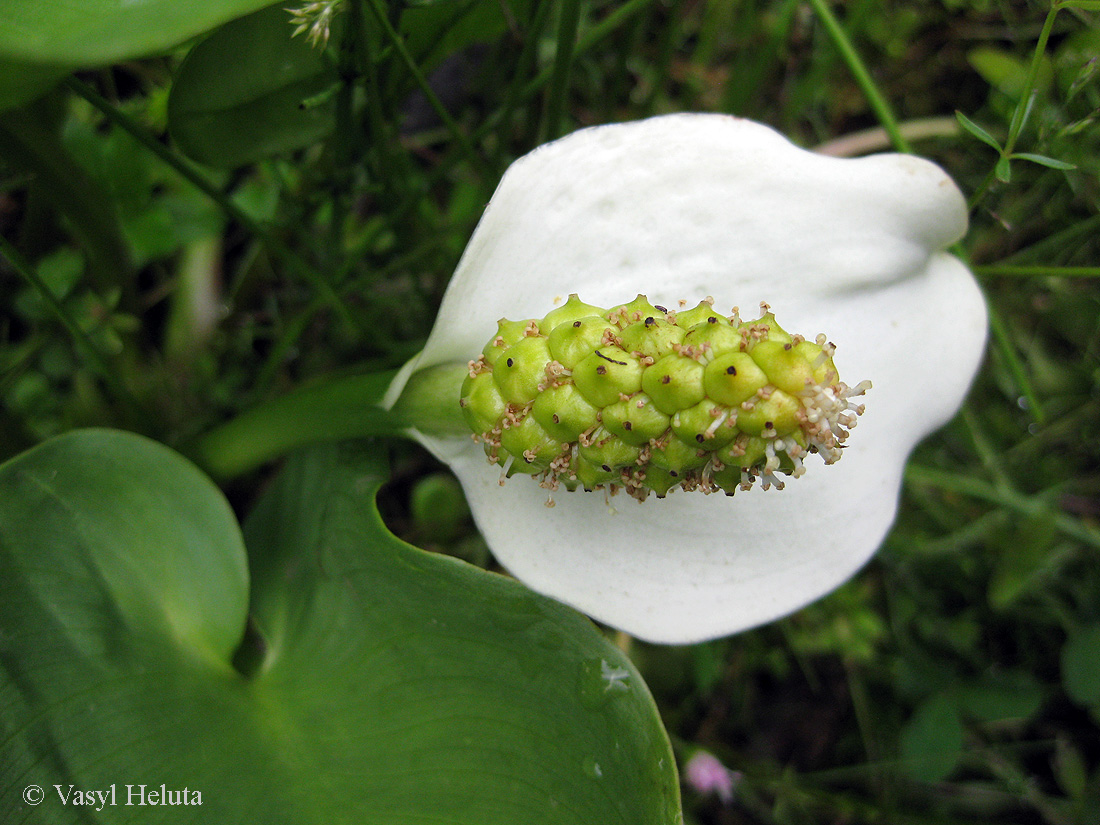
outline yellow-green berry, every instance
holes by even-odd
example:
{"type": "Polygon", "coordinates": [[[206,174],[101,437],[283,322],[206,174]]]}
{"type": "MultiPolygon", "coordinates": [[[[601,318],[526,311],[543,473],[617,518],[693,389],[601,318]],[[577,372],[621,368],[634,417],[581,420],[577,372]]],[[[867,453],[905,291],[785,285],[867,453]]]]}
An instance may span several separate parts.
{"type": "Polygon", "coordinates": [[[607,406],[602,410],[601,417],[603,425],[611,432],[630,444],[640,446],[658,438],[668,430],[670,425],[670,417],[657,409],[650,398],[643,392],[639,392],[629,397],[607,406]]]}
{"type": "Polygon", "coordinates": [[[490,366],[494,366],[500,355],[508,348],[523,338],[526,332],[535,321],[509,321],[503,318],[498,323],[497,333],[486,345],[482,351],[483,360],[490,366]]]}
{"type": "Polygon", "coordinates": [[[573,383],[564,383],[546,388],[532,403],[532,414],[549,434],[561,441],[568,442],[577,441],[580,434],[595,428],[599,421],[600,410],[588,402],[573,383]]]}
{"type": "Polygon", "coordinates": [[[673,352],[674,346],[682,342],[686,334],[684,329],[667,321],[663,315],[659,317],[651,315],[628,326],[622,331],[620,336],[622,349],[635,355],[655,361],[673,352]]]}
{"type": "Polygon", "coordinates": [[[621,395],[631,395],[641,389],[643,368],[639,360],[618,346],[603,346],[597,348],[577,365],[572,376],[575,384],[588,401],[598,407],[605,407],[619,400],[621,395]]]}
{"type": "Polygon", "coordinates": [[[571,293],[565,303],[560,307],[551,311],[538,323],[540,331],[545,335],[549,335],[558,326],[584,318],[604,316],[607,312],[602,308],[582,302],[576,293],[571,293]]]}
{"type": "Polygon", "coordinates": [[[521,405],[532,402],[541,390],[546,376],[546,368],[552,358],[545,338],[534,336],[522,338],[502,353],[493,366],[493,377],[502,395],[509,403],[521,405]]]}
{"type": "Polygon", "coordinates": [[[646,369],[642,379],[642,387],[659,410],[669,415],[698,403],[706,396],[703,383],[704,371],[703,365],[691,358],[676,354],[670,354],[646,369]]]}
{"type": "Polygon", "coordinates": [[[572,370],[598,347],[610,344],[613,327],[603,316],[588,316],[557,325],[548,335],[548,344],[552,357],[566,368],[572,370]]]}

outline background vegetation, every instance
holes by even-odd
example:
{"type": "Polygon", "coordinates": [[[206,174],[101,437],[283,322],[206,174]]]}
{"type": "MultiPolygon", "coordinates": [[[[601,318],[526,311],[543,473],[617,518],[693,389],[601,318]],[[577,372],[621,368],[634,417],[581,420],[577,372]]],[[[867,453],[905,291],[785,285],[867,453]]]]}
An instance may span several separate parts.
{"type": "MultiPolygon", "coordinates": [[[[343,0],[325,44],[297,37],[291,75],[275,76],[262,57],[266,37],[283,38],[291,16],[281,7],[150,57],[42,72],[40,98],[19,83],[0,119],[0,366],[0,460],[69,429],[93,425],[129,429],[181,449],[219,423],[324,374],[395,368],[419,349],[465,242],[507,163],[544,141],[584,126],[677,111],[724,111],[772,124],[801,144],[847,153],[907,146],[945,166],[972,201],[972,229],[958,251],[973,265],[989,300],[993,332],[984,367],[961,414],[913,456],[899,522],[873,564],[835,595],[775,625],[718,642],[683,648],[629,647],[655,695],[680,758],[706,748],[741,775],[732,802],[686,788],[685,816],[696,823],[1100,823],[1100,355],[1100,26],[1100,3],[985,0],[803,2],[799,0],[562,0],[554,2],[343,0]]],[[[415,446],[394,443],[394,476],[382,503],[392,529],[408,541],[490,566],[453,479],[415,446]]],[[[225,483],[233,504],[245,513],[269,469],[225,483]]]]}

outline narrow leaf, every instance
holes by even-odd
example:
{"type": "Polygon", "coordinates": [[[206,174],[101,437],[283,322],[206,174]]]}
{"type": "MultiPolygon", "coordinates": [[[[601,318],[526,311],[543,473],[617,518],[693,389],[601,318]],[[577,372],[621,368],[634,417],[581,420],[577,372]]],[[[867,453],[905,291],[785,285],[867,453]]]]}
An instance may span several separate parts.
{"type": "Polygon", "coordinates": [[[1010,159],[1024,159],[1040,165],[1059,170],[1072,170],[1078,168],[1075,164],[1063,161],[1046,156],[1032,153],[1021,153],[1017,152],[1010,155],[1010,159]]]}
{"type": "Polygon", "coordinates": [[[988,145],[999,153],[1003,150],[999,143],[990,133],[970,119],[960,111],[956,111],[955,114],[957,121],[964,130],[988,145]]]}

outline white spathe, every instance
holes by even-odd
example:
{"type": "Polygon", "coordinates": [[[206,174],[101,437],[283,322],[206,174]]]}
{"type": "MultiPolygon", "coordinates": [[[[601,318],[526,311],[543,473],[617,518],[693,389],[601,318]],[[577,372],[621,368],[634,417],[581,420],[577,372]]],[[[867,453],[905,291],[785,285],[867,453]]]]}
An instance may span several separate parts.
{"type": "Polygon", "coordinates": [[[685,114],[582,130],[528,154],[510,166],[463,255],[424,351],[402,370],[387,399],[391,404],[413,370],[475,358],[496,330],[497,319],[540,318],[575,291],[586,302],[610,308],[642,294],[671,310],[713,295],[716,309],[755,318],[761,301],[768,302],[783,328],[812,338],[823,331],[838,348],[834,363],[849,386],[869,378],[866,409],[839,464],[824,466],[818,457],[807,458],[807,474],[778,490],[753,489],[730,497],[679,492],[640,504],[624,495],[559,491],[548,509],[546,489],[519,474],[500,486],[500,472],[471,440],[414,435],[452,468],[462,483],[479,527],[497,559],[525,584],[643,640],[685,644],[735,633],[790,613],[826,594],[852,576],[876,551],[895,517],[904,463],[916,443],[955,414],[979,365],[988,329],[983,297],[967,267],[943,250],[966,232],[965,199],[940,167],[916,157],[893,154],[841,160],[804,151],[764,125],[723,115],[685,114]]]}

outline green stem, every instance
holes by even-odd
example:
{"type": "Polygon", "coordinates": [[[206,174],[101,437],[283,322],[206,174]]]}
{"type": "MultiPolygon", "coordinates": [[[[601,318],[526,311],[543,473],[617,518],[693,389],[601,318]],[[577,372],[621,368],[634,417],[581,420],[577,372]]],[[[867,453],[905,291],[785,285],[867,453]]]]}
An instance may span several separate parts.
{"type": "Polygon", "coordinates": [[[392,371],[330,378],[300,388],[286,395],[262,404],[215,428],[182,448],[183,452],[216,479],[225,479],[242,475],[296,448],[319,442],[356,438],[386,436],[408,436],[410,428],[438,436],[467,435],[470,431],[463,421],[458,402],[461,384],[467,373],[467,366],[460,364],[448,364],[415,372],[392,409],[384,409],[381,404],[396,373],[392,371]]]}
{"type": "Polygon", "coordinates": [[[396,51],[430,105],[439,117],[452,137],[461,148],[472,164],[484,176],[489,177],[485,162],[468,138],[432,89],[426,78],[409,52],[403,40],[396,30],[379,4],[379,0],[367,0],[367,4],[379,23],[387,39],[396,51]]]}
{"type": "MultiPolygon", "coordinates": [[[[655,2],[655,0],[629,0],[617,7],[602,20],[589,28],[578,38],[574,51],[574,57],[582,54],[599,42],[632,16],[655,2]]],[[[551,80],[555,66],[550,66],[542,71],[526,85],[523,91],[524,100],[536,94],[551,80]]]]}
{"type": "MultiPolygon", "coordinates": [[[[655,2],[655,0],[627,0],[597,24],[588,29],[579,39],[574,54],[580,55],[598,43],[631,17],[655,2]]],[[[406,198],[393,212],[392,222],[396,223],[409,211],[417,206],[421,198],[447,176],[461,158],[461,151],[453,146],[435,166],[425,181],[412,189],[406,198]]],[[[502,120],[505,110],[498,109],[488,115],[473,133],[472,139],[476,144],[494,130],[502,128],[507,124],[502,120]]],[[[553,67],[543,70],[525,84],[519,94],[519,100],[525,101],[537,94],[550,81],[553,67]]]]}
{"type": "Polygon", "coordinates": [[[983,276],[1036,277],[1091,278],[1100,277],[1100,266],[1072,266],[1068,267],[1029,265],[1013,265],[992,264],[986,265],[974,266],[974,273],[983,276]]]}
{"type": "Polygon", "coordinates": [[[996,166],[993,166],[986,174],[981,182],[967,200],[967,207],[968,213],[973,213],[989,193],[997,181],[996,172],[996,166]]]}
{"type": "Polygon", "coordinates": [[[522,49],[516,61],[516,69],[506,91],[502,105],[495,111],[496,116],[490,125],[495,129],[498,123],[496,146],[493,156],[494,176],[498,178],[506,164],[505,155],[510,147],[512,125],[514,121],[513,115],[523,95],[527,78],[537,67],[537,49],[551,9],[551,3],[537,3],[527,31],[524,33],[522,49]]]}
{"type": "Polygon", "coordinates": [[[1045,413],[1038,396],[1029,380],[1025,366],[1019,357],[1006,327],[995,307],[990,304],[989,311],[989,318],[990,328],[995,346],[1005,360],[1005,364],[1023,395],[1027,399],[1030,413],[1036,422],[1043,422],[1045,418],[1045,413]]]}
{"type": "Polygon", "coordinates": [[[394,373],[374,373],[329,379],[303,387],[254,408],[204,434],[180,450],[216,479],[227,479],[249,472],[295,448],[318,442],[360,437],[399,435],[406,425],[379,406],[394,373]]]}
{"type": "MultiPolygon", "coordinates": [[[[1029,66],[1021,96],[1013,113],[1006,142],[1001,151],[1001,159],[1009,158],[1012,154],[1018,138],[1022,131],[1035,96],[1036,91],[1034,87],[1046,48],[1060,4],[1054,3],[1047,15],[1029,66]]],[[[968,200],[968,209],[971,213],[981,203],[992,188],[997,178],[996,166],[988,172],[983,180],[968,200]]]]}
{"type": "Polygon", "coordinates": [[[91,280],[98,291],[104,292],[115,286],[123,288],[127,304],[132,304],[134,298],[129,250],[120,229],[116,211],[108,193],[74,160],[61,141],[56,128],[47,122],[42,105],[5,112],[0,128],[0,150],[13,164],[14,168],[33,173],[34,182],[51,206],[67,219],[77,241],[88,256],[91,280]]]}
{"type": "Polygon", "coordinates": [[[0,235],[0,255],[5,256],[16,271],[39,295],[69,333],[75,346],[88,360],[92,369],[125,407],[131,425],[138,424],[141,406],[119,377],[119,371],[89,336],[41,278],[35,269],[7,239],[0,235]]]}
{"type": "Polygon", "coordinates": [[[1024,495],[1013,490],[995,486],[983,480],[953,472],[920,466],[912,463],[906,468],[905,477],[907,483],[931,486],[958,493],[1001,506],[1026,516],[1044,516],[1050,519],[1053,525],[1062,533],[1094,548],[1100,549],[1100,531],[1064,513],[1060,512],[1047,502],[1037,497],[1024,495]]]}
{"type": "Polygon", "coordinates": [[[826,0],[810,0],[810,4],[821,21],[834,46],[838,51],[864,94],[882,126],[890,137],[892,144],[897,151],[911,153],[911,147],[899,128],[897,120],[889,104],[879,91],[869,72],[856,51],[843,28],[829,8],[826,0]]]}
{"type": "Polygon", "coordinates": [[[1019,136],[1023,129],[1036,92],[1035,84],[1046,48],[1060,5],[1055,2],[1047,14],[1030,63],[1023,87],[1024,91],[1019,100],[1010,122],[1009,133],[1001,155],[1006,157],[1012,154],[1019,136]]]}
{"type": "Polygon", "coordinates": [[[462,416],[458,401],[461,396],[461,387],[468,374],[468,367],[464,364],[451,364],[439,365],[416,372],[409,379],[391,410],[391,414],[407,428],[414,428],[425,433],[442,436],[467,436],[472,432],[462,416]]]}
{"type": "Polygon", "coordinates": [[[543,142],[555,139],[561,135],[561,125],[565,114],[569,75],[572,67],[580,16],[580,0],[564,0],[561,7],[557,36],[557,45],[547,101],[546,112],[542,137],[543,142]]]}
{"type": "Polygon", "coordinates": [[[300,257],[257,221],[236,206],[228,196],[212,183],[194,166],[177,155],[139,124],[85,84],[71,76],[66,83],[72,91],[92,104],[110,121],[121,128],[213,201],[232,219],[261,240],[274,257],[280,260],[299,276],[310,283],[324,296],[335,311],[353,328],[358,328],[348,309],[340,302],[331,285],[300,257]]]}

